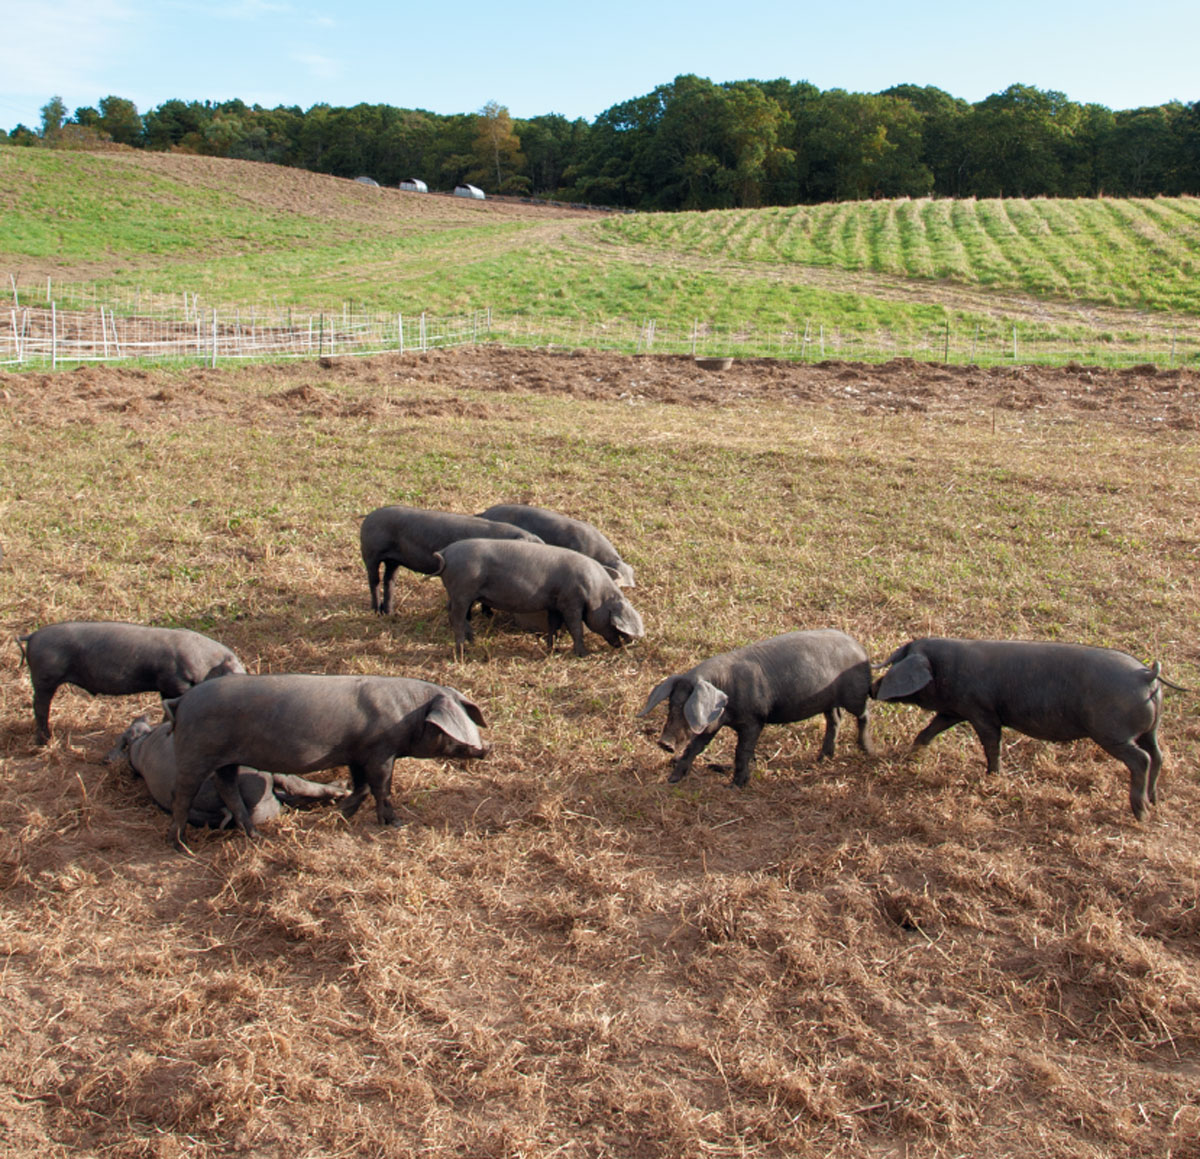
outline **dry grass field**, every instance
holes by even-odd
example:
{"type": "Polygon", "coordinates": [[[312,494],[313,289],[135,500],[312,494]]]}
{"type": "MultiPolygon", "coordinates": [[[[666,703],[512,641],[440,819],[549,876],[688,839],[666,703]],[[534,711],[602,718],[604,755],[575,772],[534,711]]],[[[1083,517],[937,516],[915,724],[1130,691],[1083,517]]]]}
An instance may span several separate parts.
{"type": "MultiPolygon", "coordinates": [[[[397,762],[394,792],[405,826],[382,831],[367,806],[349,824],[326,808],[285,814],[253,846],[237,833],[192,833],[190,858],[166,846],[167,817],[102,758],[129,720],[156,700],[58,693],[51,746],[34,748],[28,676],[9,642],[0,662],[0,1156],[383,1156],[476,1157],[1193,1156],[1200,1154],[1200,726],[1195,695],[1166,692],[1162,802],[1143,825],[1129,813],[1125,770],[1088,742],[1056,747],[1006,733],[1004,772],[990,778],[969,729],[947,732],[916,762],[905,754],[925,715],[902,705],[875,709],[879,758],[863,758],[844,731],[835,758],[817,766],[820,721],[765,730],[752,783],[740,792],[702,758],[684,783],[667,786],[660,714],[635,716],[656,682],[714,652],[796,627],[842,627],[878,658],[920,633],[1066,639],[1125,648],[1185,686],[1200,687],[1196,514],[1200,500],[1197,374],[752,363],[707,376],[686,359],[480,350],[212,371],[111,369],[0,377],[0,629],[6,638],[61,619],[120,619],[201,629],[235,648],[253,671],[370,672],[419,676],[455,686],[484,706],[493,753],[482,763],[397,762]],[[647,639],[618,654],[593,635],[585,659],[491,624],[463,662],[454,662],[440,582],[401,573],[393,618],[369,615],[357,520],[383,502],[472,511],[503,501],[541,503],[596,522],[636,568],[647,639]]],[[[729,763],[733,736],[724,733],[705,757],[729,763]]]]}

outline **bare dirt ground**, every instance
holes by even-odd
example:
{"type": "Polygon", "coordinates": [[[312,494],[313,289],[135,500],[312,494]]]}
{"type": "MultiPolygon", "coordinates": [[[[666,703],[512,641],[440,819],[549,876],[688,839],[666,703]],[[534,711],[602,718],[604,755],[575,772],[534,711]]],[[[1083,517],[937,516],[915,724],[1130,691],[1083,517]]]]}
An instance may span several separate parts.
{"type": "MultiPolygon", "coordinates": [[[[995,409],[1105,418],[1142,428],[1200,430],[1200,373],[1145,364],[1119,370],[1071,365],[1061,368],[1021,366],[984,368],[936,364],[901,359],[879,364],[837,362],[799,363],[762,358],[738,360],[727,370],[704,371],[688,356],[626,356],[586,351],[556,352],[484,346],[393,356],[327,358],[321,362],[322,379],[366,386],[388,381],[497,392],[546,392],[595,401],[638,400],[705,407],[730,402],[789,402],[826,404],[865,413],[981,414],[995,409]]],[[[157,382],[153,373],[138,369],[86,366],[68,375],[31,376],[47,390],[62,390],[62,383],[83,383],[96,395],[129,396],[128,405],[139,410],[145,403],[135,384],[157,382]]],[[[0,388],[13,406],[35,406],[47,421],[55,419],[23,386],[32,377],[0,375],[0,388]]],[[[312,386],[293,399],[300,409],[362,407],[361,399],[349,404],[312,386]]],[[[190,377],[210,384],[220,397],[222,384],[252,371],[195,369],[190,377]]],[[[274,372],[280,380],[314,378],[311,362],[280,363],[274,372]]],[[[214,391],[171,400],[174,405],[204,410],[214,391]]]]}
{"type": "MultiPolygon", "coordinates": [[[[915,768],[900,758],[898,733],[869,766],[844,738],[836,759],[815,770],[816,728],[772,729],[750,790],[735,795],[707,768],[669,790],[653,724],[634,719],[648,688],[636,656],[504,658],[461,666],[363,614],[361,567],[297,552],[285,572],[296,625],[231,623],[274,669],[333,670],[351,651],[393,671],[420,662],[429,678],[489,685],[495,753],[482,765],[397,768],[405,828],[380,831],[367,807],[349,825],[325,810],[288,814],[256,848],[233,835],[196,836],[191,860],[165,848],[165,819],[102,756],[136,710],[155,706],[60,692],[58,736],[46,750],[32,747],[28,678],[8,651],[0,682],[0,1156],[216,1156],[651,1157],[1200,1156],[1200,870],[1193,823],[1200,792],[1178,756],[1199,751],[1200,722],[1173,700],[1165,803],[1144,826],[1129,816],[1119,768],[1091,745],[1064,750],[1013,737],[1005,773],[985,779],[972,739],[942,742],[915,768]]],[[[863,415],[920,413],[977,423],[1004,409],[1166,432],[1197,430],[1199,376],[1191,372],[949,368],[899,361],[881,366],[744,362],[714,374],[685,359],[480,348],[272,367],[268,393],[244,388],[263,368],[161,372],[96,366],[58,374],[0,375],[0,413],[12,437],[64,446],[96,427],[117,428],[129,449],[129,493],[154,485],[151,435],[188,454],[210,422],[296,431],[313,422],[332,456],[340,420],[497,414],[530,393],[718,409],[725,402],[818,405],[863,415]]],[[[33,600],[11,552],[0,567],[7,606],[28,617],[33,600]]],[[[100,569],[24,542],[46,573],[100,569]]],[[[424,587],[407,615],[436,615],[437,597],[424,587]]],[[[211,549],[230,559],[243,549],[230,529],[211,549]]]]}

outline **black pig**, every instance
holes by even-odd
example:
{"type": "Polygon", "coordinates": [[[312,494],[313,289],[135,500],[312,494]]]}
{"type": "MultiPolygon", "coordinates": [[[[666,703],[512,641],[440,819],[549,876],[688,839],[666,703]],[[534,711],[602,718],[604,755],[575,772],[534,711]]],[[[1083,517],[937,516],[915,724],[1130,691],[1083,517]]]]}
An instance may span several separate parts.
{"type": "Polygon", "coordinates": [[[639,716],[645,716],[660,702],[669,698],[668,718],[658,744],[672,754],[684,745],[668,779],[672,784],[681,780],[721,728],[728,726],[738,734],[732,783],[740,788],[748,782],[756,745],[764,725],[797,722],[823,712],[827,724],[820,757],[834,754],[839,710],[844,708],[858,719],[858,745],[868,754],[874,752],[869,730],[868,704],[871,675],[867,653],[857,641],[836,629],[791,632],[709,658],[688,671],[668,678],[653,689],[639,716]]]}
{"type": "Polygon", "coordinates": [[[920,638],[901,646],[881,665],[889,670],[871,687],[874,698],[912,704],[936,713],[914,740],[914,747],[927,745],[940,733],[964,720],[971,724],[984,749],[989,774],[1000,771],[1000,735],[1005,726],[1037,739],[1062,743],[1088,737],[1130,769],[1130,805],[1136,818],[1146,819],[1149,803],[1157,804],[1157,781],[1163,760],[1156,738],[1162,698],[1158,663],[1149,668],[1127,653],[1111,649],[1067,643],[920,638]]]}

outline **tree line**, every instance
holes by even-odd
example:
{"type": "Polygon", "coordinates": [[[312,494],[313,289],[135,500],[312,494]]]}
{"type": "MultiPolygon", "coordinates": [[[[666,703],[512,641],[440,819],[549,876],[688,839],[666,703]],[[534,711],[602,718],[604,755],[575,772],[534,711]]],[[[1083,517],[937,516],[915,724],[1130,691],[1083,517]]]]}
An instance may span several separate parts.
{"type": "Polygon", "coordinates": [[[261,107],[234,100],[222,102],[169,100],[142,115],[128,99],[112,96],[70,113],[58,96],[46,103],[38,130],[19,125],[0,139],[14,145],[90,148],[104,143],[276,163],[344,177],[369,176],[386,186],[417,177],[436,190],[469,181],[488,191],[643,210],[711,209],[899,197],[1074,197],[1200,194],[1200,100],[1120,111],[1070,101],[1063,93],[1017,84],[972,104],[933,86],[899,85],[871,95],[781,80],[720,82],[685,74],[645,95],[614,105],[590,122],[552,114],[516,119],[494,101],[475,113],[447,115],[386,105],[261,107]]]}

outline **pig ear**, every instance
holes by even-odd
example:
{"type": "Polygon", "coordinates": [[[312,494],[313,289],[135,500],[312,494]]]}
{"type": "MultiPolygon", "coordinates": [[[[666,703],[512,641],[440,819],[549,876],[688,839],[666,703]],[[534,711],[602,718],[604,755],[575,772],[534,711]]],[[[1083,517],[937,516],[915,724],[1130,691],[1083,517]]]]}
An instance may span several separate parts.
{"type": "Polygon", "coordinates": [[[612,625],[618,630],[631,637],[640,638],[644,637],[645,632],[643,623],[639,614],[628,601],[622,600],[614,612],[612,618],[612,625]]]}
{"type": "Polygon", "coordinates": [[[167,721],[174,725],[176,717],[176,712],[179,701],[181,697],[162,700],[162,707],[164,714],[164,721],[167,721]]]}
{"type": "Polygon", "coordinates": [[[712,726],[722,714],[729,700],[728,695],[704,679],[696,681],[695,691],[684,706],[684,713],[689,727],[694,734],[702,733],[712,726]]]}
{"type": "Polygon", "coordinates": [[[633,568],[629,564],[622,560],[618,560],[615,570],[616,572],[616,581],[619,586],[631,588],[636,587],[633,568]]]}
{"type": "Polygon", "coordinates": [[[487,723],[479,706],[465,697],[460,695],[458,699],[466,713],[475,724],[481,727],[488,727],[487,723]]]}
{"type": "Polygon", "coordinates": [[[440,692],[430,703],[426,715],[426,721],[435,725],[455,741],[475,747],[482,747],[483,742],[473,720],[462,705],[454,698],[440,692]]]}
{"type": "Polygon", "coordinates": [[[655,687],[650,694],[644,707],[636,716],[640,717],[646,716],[658,704],[669,697],[678,676],[672,676],[655,687]]]}
{"type": "Polygon", "coordinates": [[[923,653],[912,653],[898,663],[894,664],[882,678],[875,696],[879,700],[897,699],[914,693],[925,687],[932,679],[932,670],[928,659],[923,653]]]}

